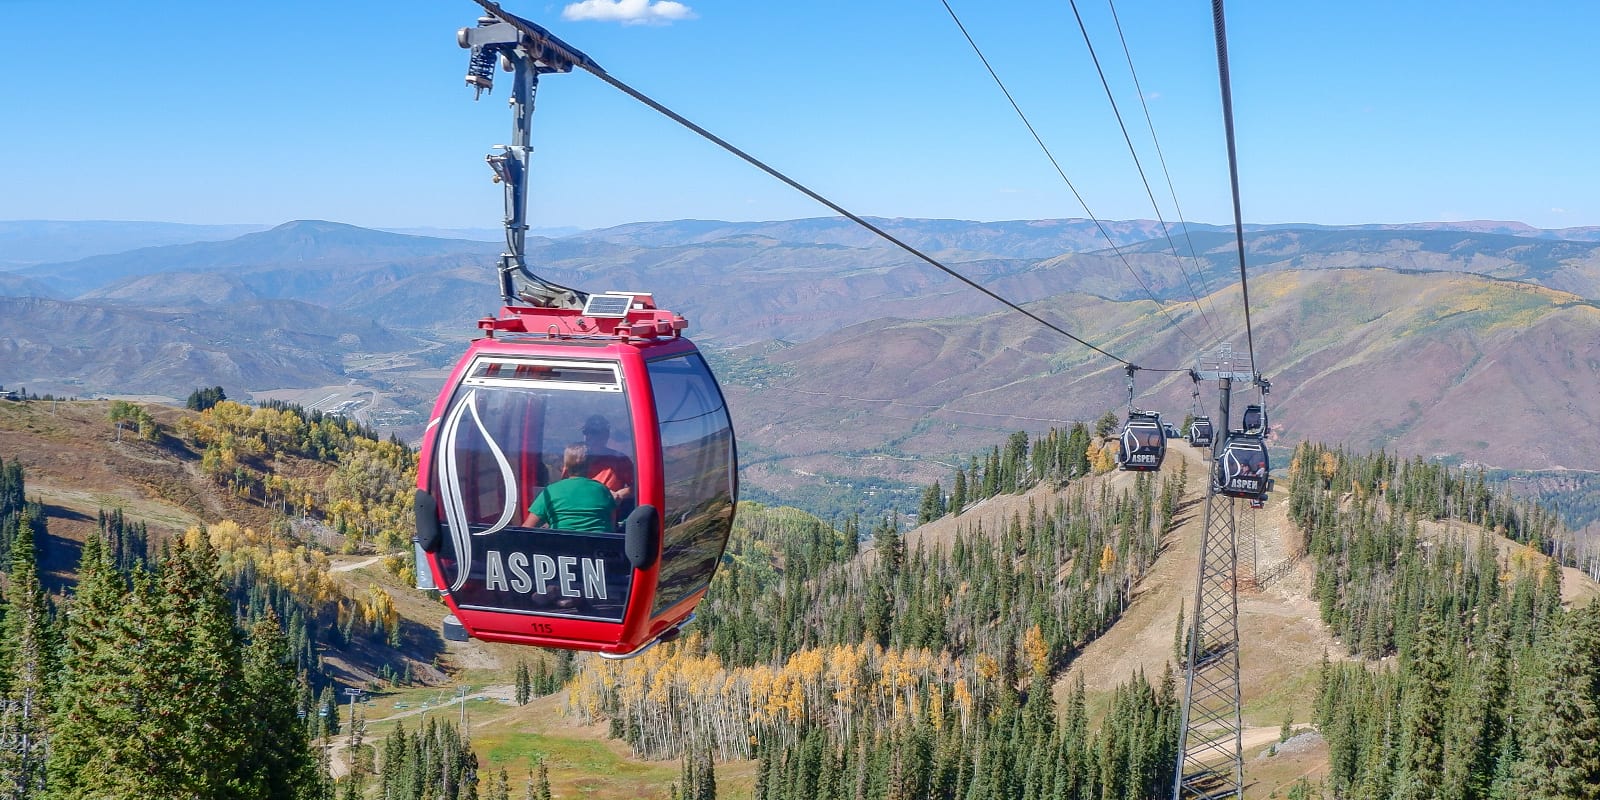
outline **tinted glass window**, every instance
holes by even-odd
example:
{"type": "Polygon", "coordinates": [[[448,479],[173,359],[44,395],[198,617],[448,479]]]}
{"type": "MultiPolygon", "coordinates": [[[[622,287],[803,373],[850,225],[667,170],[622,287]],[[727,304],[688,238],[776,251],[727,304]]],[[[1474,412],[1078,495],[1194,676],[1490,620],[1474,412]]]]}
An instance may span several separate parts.
{"type": "Polygon", "coordinates": [[[697,353],[651,362],[649,368],[661,433],[665,487],[665,507],[662,511],[663,545],[659,586],[653,615],[707,585],[721,557],[732,523],[735,494],[735,452],[731,423],[720,392],[706,364],[697,353]]]}
{"type": "Polygon", "coordinates": [[[460,494],[465,519],[474,524],[493,525],[505,515],[508,492],[514,500],[515,515],[509,524],[520,525],[532,501],[544,487],[563,478],[563,454],[569,445],[586,444],[591,458],[584,476],[600,480],[615,491],[627,487],[635,490],[636,476],[632,424],[616,365],[498,358],[486,358],[473,365],[442,418],[436,453],[435,476],[453,482],[460,494]]]}
{"type": "Polygon", "coordinates": [[[1249,449],[1241,449],[1236,453],[1245,475],[1265,475],[1268,467],[1266,455],[1264,451],[1251,448],[1249,449]]]}
{"type": "MultiPolygon", "coordinates": [[[[530,565],[552,553],[574,559],[570,572],[591,561],[592,569],[577,602],[536,609],[541,592],[512,592],[531,612],[619,619],[630,574],[619,545],[600,554],[575,551],[572,536],[550,532],[551,520],[534,520],[529,509],[542,494],[547,495],[544,508],[554,508],[568,492],[544,490],[567,476],[597,482],[631,497],[636,492],[635,451],[632,425],[617,364],[587,362],[572,364],[494,357],[475,363],[454,393],[436,432],[431,490],[440,503],[445,536],[439,552],[446,588],[464,598],[472,592],[484,593],[483,606],[503,605],[489,592],[502,584],[516,590],[511,552],[530,565]],[[579,476],[563,475],[563,454],[575,444],[584,444],[591,457],[579,476]]],[[[618,522],[627,509],[615,502],[589,504],[594,524],[558,525],[562,529],[620,538],[618,522]]],[[[580,497],[604,496],[597,487],[580,497]]],[[[546,580],[544,588],[563,584],[546,580]]]]}

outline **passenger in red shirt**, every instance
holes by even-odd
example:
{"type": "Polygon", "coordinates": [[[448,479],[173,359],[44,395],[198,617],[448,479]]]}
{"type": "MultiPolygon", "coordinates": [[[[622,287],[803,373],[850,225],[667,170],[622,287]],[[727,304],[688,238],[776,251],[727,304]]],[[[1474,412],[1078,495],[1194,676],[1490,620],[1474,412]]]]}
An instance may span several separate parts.
{"type": "Polygon", "coordinates": [[[588,449],[587,476],[602,483],[610,490],[619,508],[625,508],[634,498],[635,473],[633,463],[629,457],[607,446],[610,434],[610,422],[602,415],[597,414],[589,416],[581,429],[588,449]]]}

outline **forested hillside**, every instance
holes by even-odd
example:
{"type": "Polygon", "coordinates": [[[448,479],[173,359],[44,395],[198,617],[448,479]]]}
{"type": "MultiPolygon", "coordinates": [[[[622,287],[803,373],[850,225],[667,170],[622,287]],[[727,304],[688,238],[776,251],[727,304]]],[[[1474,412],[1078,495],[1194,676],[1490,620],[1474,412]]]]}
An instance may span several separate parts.
{"type": "Polygon", "coordinates": [[[1330,748],[1331,764],[1327,788],[1334,797],[1453,798],[1585,798],[1600,791],[1600,607],[1586,591],[1581,608],[1564,609],[1562,565],[1539,552],[1550,549],[1556,525],[1539,509],[1516,508],[1486,491],[1482,478],[1379,454],[1359,456],[1308,444],[1298,449],[1291,469],[1290,504],[1315,563],[1323,620],[1337,631],[1351,653],[1369,661],[1323,665],[1316,721],[1330,748]],[[1522,549],[1502,553],[1491,534],[1503,534],[1526,543],[1522,549]]]}
{"type": "MultiPolygon", "coordinates": [[[[79,432],[78,447],[127,449],[156,464],[158,454],[194,466],[197,476],[233,498],[275,513],[272,523],[259,528],[226,519],[158,535],[118,507],[102,508],[87,531],[81,531],[81,514],[32,495],[21,460],[0,461],[0,525],[4,526],[0,659],[0,791],[7,797],[333,798],[335,793],[326,741],[339,730],[335,679],[370,687],[411,683],[414,658],[432,658],[412,640],[421,632],[415,622],[403,623],[389,594],[375,585],[355,594],[330,571],[329,546],[356,551],[398,541],[416,465],[412,451],[341,419],[289,408],[248,408],[196,392],[206,409],[188,416],[125,402],[67,404],[69,414],[97,409],[104,430],[118,432],[103,445],[79,432]],[[40,575],[41,546],[50,551],[70,592],[45,592],[40,575]],[[49,531],[52,518],[75,531],[70,536],[49,531]]],[[[24,433],[49,438],[55,421],[29,416],[23,404],[24,433]]],[[[182,496],[154,466],[150,488],[182,496]]],[[[49,464],[74,463],[74,456],[57,447],[49,464]]],[[[52,484],[52,499],[73,497],[52,484]]],[[[418,799],[432,782],[418,778],[418,799]]]]}
{"type": "Polygon", "coordinates": [[[993,524],[965,524],[949,543],[924,542],[908,549],[895,517],[875,521],[867,532],[852,518],[839,531],[796,511],[744,504],[729,555],[700,611],[696,635],[622,664],[582,660],[568,701],[579,720],[608,719],[612,732],[646,756],[679,756],[704,747],[719,758],[759,759],[756,798],[911,797],[1146,797],[1169,779],[1176,741],[1177,701],[1173,676],[1130,675],[1098,727],[1090,724],[1081,684],[1061,714],[1051,691],[1051,674],[1114,621],[1157,552],[1180,499],[1182,475],[1138,478],[1122,489],[1086,474],[1091,436],[1079,425],[1038,438],[1016,435],[960,471],[954,511],[997,493],[1022,491],[1045,481],[1061,486],[1052,505],[993,524]],[[866,534],[870,547],[858,553],[857,534],[866,534]]]}
{"type": "MultiPolygon", "coordinates": [[[[1152,798],[1169,791],[1179,717],[1181,677],[1159,657],[1110,681],[1084,659],[1128,612],[1178,525],[1192,453],[1179,450],[1159,475],[1112,472],[1105,442],[1081,423],[1033,437],[1017,432],[965,458],[923,493],[917,522],[891,514],[823,521],[793,509],[744,502],[723,565],[685,638],[620,664],[587,657],[494,662],[477,643],[445,646],[434,631],[439,607],[396,587],[405,575],[415,454],[348,421],[288,406],[249,407],[197,390],[189,413],[132,403],[65,403],[116,452],[181,459],[231,507],[265,515],[158,531],[116,506],[80,522],[66,514],[58,461],[46,461],[48,496],[37,496],[21,461],[0,460],[0,521],[7,525],[0,719],[8,749],[3,774],[32,787],[16,797],[163,795],[154,786],[192,786],[195,797],[504,798],[591,785],[582,768],[533,750],[495,733],[491,749],[474,748],[481,729],[431,717],[341,721],[334,680],[397,693],[470,662],[518,701],[567,711],[559,736],[614,736],[642,763],[663,759],[683,765],[677,781],[621,785],[659,789],[655,796],[790,798],[1152,798]],[[81,539],[66,593],[39,590],[39,543],[54,550],[81,539]],[[401,574],[377,580],[332,571],[337,551],[349,562],[401,574]],[[147,742],[121,762],[102,763],[126,741],[147,742]]],[[[1596,724],[1581,687],[1600,688],[1591,561],[1548,511],[1495,490],[1485,475],[1430,463],[1309,446],[1297,450],[1281,487],[1310,571],[1308,615],[1319,616],[1340,643],[1320,671],[1314,720],[1328,760],[1294,791],[1301,797],[1573,797],[1590,780],[1581,732],[1596,724]]],[[[1174,620],[1141,621],[1156,653],[1175,652],[1174,620]]],[[[21,417],[37,437],[52,430],[43,417],[21,417]]]]}

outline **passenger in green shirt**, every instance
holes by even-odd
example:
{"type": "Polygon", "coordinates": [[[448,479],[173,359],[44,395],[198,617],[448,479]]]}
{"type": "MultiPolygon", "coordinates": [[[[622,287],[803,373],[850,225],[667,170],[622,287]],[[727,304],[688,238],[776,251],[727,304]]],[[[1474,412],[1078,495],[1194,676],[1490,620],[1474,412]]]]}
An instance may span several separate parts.
{"type": "Polygon", "coordinates": [[[527,527],[546,527],[559,530],[585,532],[611,532],[615,530],[616,501],[610,489],[600,482],[586,476],[589,449],[583,443],[566,447],[563,457],[562,479],[546,487],[534,500],[528,509],[529,515],[526,521],[527,527]]]}

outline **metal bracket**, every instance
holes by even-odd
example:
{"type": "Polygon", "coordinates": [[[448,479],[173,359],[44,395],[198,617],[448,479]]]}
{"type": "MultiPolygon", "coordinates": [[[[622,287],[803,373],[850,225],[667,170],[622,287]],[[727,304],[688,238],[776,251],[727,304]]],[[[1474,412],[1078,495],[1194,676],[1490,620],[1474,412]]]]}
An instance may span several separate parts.
{"type": "Polygon", "coordinates": [[[495,146],[499,152],[485,156],[496,182],[504,186],[506,249],[496,266],[501,297],[506,305],[522,304],[559,308],[581,308],[588,294],[549,283],[527,269],[526,256],[528,166],[532,151],[530,134],[539,74],[570,72],[575,65],[594,65],[589,58],[538,26],[509,14],[493,3],[480,3],[492,15],[479,18],[477,27],[461,28],[457,33],[457,44],[470,52],[467,85],[474,88],[478,97],[493,88],[493,74],[496,61],[513,74],[513,86],[509,102],[513,115],[511,144],[495,146]],[[518,289],[514,276],[520,274],[530,283],[518,289]]]}

